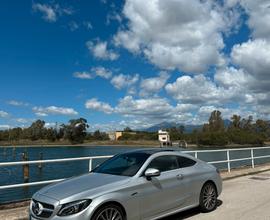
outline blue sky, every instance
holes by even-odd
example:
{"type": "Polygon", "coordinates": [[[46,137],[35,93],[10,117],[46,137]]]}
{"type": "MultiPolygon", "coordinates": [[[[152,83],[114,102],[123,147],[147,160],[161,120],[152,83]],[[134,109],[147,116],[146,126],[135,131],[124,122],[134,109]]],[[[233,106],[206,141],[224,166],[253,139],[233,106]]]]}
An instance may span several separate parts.
{"type": "Polygon", "coordinates": [[[1,39],[0,44],[1,85],[0,90],[0,129],[18,126],[27,126],[37,119],[43,119],[50,125],[65,122],[72,118],[85,117],[88,121],[92,129],[113,130],[129,126],[135,129],[144,128],[165,121],[170,121],[186,124],[201,124],[207,120],[211,111],[218,108],[226,119],[235,114],[240,114],[243,118],[253,114],[254,119],[259,118],[269,119],[270,45],[270,26],[268,22],[270,1],[253,1],[249,0],[203,1],[172,1],[150,0],[146,2],[141,0],[111,1],[106,0],[34,1],[5,0],[1,2],[0,13],[1,39]]]}

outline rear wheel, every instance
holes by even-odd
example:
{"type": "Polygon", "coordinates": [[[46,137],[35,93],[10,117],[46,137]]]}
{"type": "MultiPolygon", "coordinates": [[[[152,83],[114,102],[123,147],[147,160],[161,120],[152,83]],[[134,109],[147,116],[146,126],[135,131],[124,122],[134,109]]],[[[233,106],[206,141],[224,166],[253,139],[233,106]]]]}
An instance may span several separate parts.
{"type": "Polygon", "coordinates": [[[207,182],[202,188],[200,195],[200,207],[203,212],[210,212],[217,208],[217,193],[215,185],[211,182],[207,182]]]}
{"type": "Polygon", "coordinates": [[[122,210],[119,206],[113,204],[109,204],[107,205],[106,205],[97,210],[93,217],[93,220],[125,220],[125,218],[124,214],[122,210]]]}

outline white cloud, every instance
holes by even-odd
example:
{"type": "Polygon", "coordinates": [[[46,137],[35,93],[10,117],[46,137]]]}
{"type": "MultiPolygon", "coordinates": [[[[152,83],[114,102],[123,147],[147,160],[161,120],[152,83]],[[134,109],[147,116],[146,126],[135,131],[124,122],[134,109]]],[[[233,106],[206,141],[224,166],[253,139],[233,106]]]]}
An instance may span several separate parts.
{"type": "Polygon", "coordinates": [[[15,121],[21,123],[27,123],[30,121],[28,119],[22,118],[16,118],[15,121]]]}
{"type": "Polygon", "coordinates": [[[45,21],[52,22],[56,22],[59,16],[65,15],[63,14],[69,15],[73,14],[73,10],[70,8],[63,8],[58,4],[48,5],[50,4],[33,3],[32,6],[32,8],[34,12],[38,12],[42,13],[42,17],[45,21]]]}
{"type": "Polygon", "coordinates": [[[74,115],[78,115],[78,112],[76,111],[72,108],[58,107],[54,106],[50,106],[48,107],[35,107],[32,109],[37,116],[41,116],[56,115],[68,115],[70,116],[74,115]]]}
{"type": "Polygon", "coordinates": [[[257,118],[257,114],[253,111],[249,110],[246,109],[241,107],[236,109],[234,108],[230,108],[214,106],[213,105],[207,106],[208,105],[200,107],[195,117],[197,119],[195,119],[198,124],[202,124],[208,121],[209,118],[212,111],[217,110],[221,112],[222,114],[222,118],[225,119],[229,119],[229,121],[234,114],[239,115],[244,118],[246,118],[251,115],[255,117],[253,118],[256,119],[257,118]]]}
{"type": "MultiPolygon", "coordinates": [[[[270,105],[256,105],[252,107],[254,108],[253,109],[259,116],[258,118],[270,119],[270,105]]],[[[270,100],[269,98],[268,100],[270,100]]]]}
{"type": "Polygon", "coordinates": [[[27,106],[30,104],[25,102],[14,100],[10,100],[7,102],[9,105],[18,106],[27,106]]]}
{"type": "Polygon", "coordinates": [[[77,23],[78,22],[72,21],[71,22],[70,21],[68,25],[70,30],[73,31],[77,30],[79,28],[79,24],[77,23]]]}
{"type": "Polygon", "coordinates": [[[159,76],[155,77],[147,78],[142,80],[140,85],[141,89],[140,95],[145,96],[157,93],[158,92],[163,88],[170,76],[168,73],[163,71],[164,72],[160,72],[159,76]]]}
{"type": "Polygon", "coordinates": [[[166,121],[167,122],[173,122],[177,121],[179,123],[183,123],[192,118],[192,114],[191,114],[185,110],[180,108],[180,106],[176,107],[172,106],[167,99],[155,97],[156,98],[149,98],[135,99],[131,96],[127,96],[121,99],[120,99],[118,104],[115,108],[115,112],[129,118],[129,119],[125,124],[126,127],[128,125],[134,128],[146,128],[153,125],[166,121]]]}
{"type": "Polygon", "coordinates": [[[226,88],[232,87],[244,87],[248,84],[249,80],[251,80],[249,75],[242,70],[244,69],[237,69],[233,67],[225,67],[227,68],[217,70],[217,71],[214,77],[215,77],[215,81],[219,83],[221,85],[226,88]]]}
{"type": "Polygon", "coordinates": [[[85,71],[79,72],[75,72],[73,73],[73,77],[81,79],[93,79],[98,76],[105,79],[110,79],[112,76],[112,72],[108,69],[105,68],[101,66],[97,66],[99,67],[93,67],[90,72],[85,71]]]}
{"type": "Polygon", "coordinates": [[[85,106],[87,109],[96,110],[94,111],[99,111],[103,112],[107,114],[111,114],[114,110],[108,103],[106,103],[99,101],[95,98],[89,100],[87,100],[85,104],[85,106]]]}
{"type": "Polygon", "coordinates": [[[84,79],[92,79],[93,77],[91,74],[85,71],[81,72],[74,72],[73,75],[75,78],[84,79]]]}
{"type": "Polygon", "coordinates": [[[109,131],[123,130],[124,128],[129,127],[134,130],[138,130],[145,129],[155,124],[152,121],[152,123],[147,121],[132,119],[134,120],[127,120],[115,121],[111,121],[107,123],[93,123],[95,124],[90,123],[90,131],[92,131],[99,130],[108,132],[109,131]]]}
{"type": "Polygon", "coordinates": [[[178,103],[175,108],[176,112],[181,113],[190,113],[198,108],[198,106],[193,104],[188,104],[178,103]]]}
{"type": "Polygon", "coordinates": [[[57,20],[57,16],[55,10],[50,6],[45,4],[35,3],[32,7],[34,11],[39,11],[43,14],[42,18],[47,21],[51,22],[55,22],[57,20]]]}
{"type": "Polygon", "coordinates": [[[1,118],[5,118],[9,116],[9,114],[7,112],[0,110],[0,116],[1,118]]]}
{"type": "Polygon", "coordinates": [[[90,70],[95,73],[95,75],[103,78],[108,79],[112,77],[112,72],[109,70],[101,66],[97,66],[99,67],[94,67],[90,70]]]}
{"type": "Polygon", "coordinates": [[[243,68],[249,73],[256,77],[257,79],[266,80],[270,80],[270,76],[269,72],[270,66],[270,44],[267,40],[261,39],[256,39],[254,40],[250,40],[247,42],[240,44],[235,45],[232,50],[231,54],[233,62],[243,68]]]}
{"type": "Polygon", "coordinates": [[[6,130],[11,128],[11,126],[6,124],[0,124],[0,130],[6,130]]]}
{"type": "Polygon", "coordinates": [[[270,66],[270,41],[263,39],[253,39],[241,44],[238,44],[234,46],[231,53],[231,57],[234,64],[238,65],[239,69],[238,71],[244,71],[245,75],[245,85],[244,83],[245,90],[244,90],[246,97],[248,103],[255,105],[262,105],[269,106],[270,100],[270,92],[269,88],[270,80],[270,76],[269,72],[270,66]]]}
{"type": "Polygon", "coordinates": [[[239,94],[239,89],[236,87],[230,87],[227,89],[217,86],[211,79],[207,78],[203,75],[197,75],[193,77],[185,76],[179,77],[174,83],[170,83],[165,86],[166,90],[172,97],[180,102],[185,103],[197,104],[201,103],[207,103],[224,104],[224,102],[231,102],[239,99],[242,94],[239,94]]]}
{"type": "MultiPolygon", "coordinates": [[[[221,85],[226,87],[233,86],[241,87],[241,91],[238,93],[242,93],[245,98],[246,103],[259,106],[264,106],[264,109],[268,109],[270,98],[270,89],[269,91],[270,77],[269,73],[270,65],[270,25],[268,21],[270,18],[270,0],[260,0],[256,1],[250,0],[231,0],[228,4],[229,6],[234,7],[240,5],[244,8],[248,16],[247,23],[251,31],[251,38],[246,42],[244,42],[234,45],[230,54],[232,63],[237,67],[228,69],[216,72],[215,80],[221,85]]],[[[260,112],[258,108],[258,112],[260,112]]]]}
{"type": "Polygon", "coordinates": [[[152,118],[166,118],[170,114],[172,107],[168,102],[168,100],[164,98],[159,98],[139,99],[135,99],[134,100],[132,96],[127,96],[121,99],[120,99],[119,103],[116,108],[116,112],[121,114],[125,116],[142,116],[152,118]]]}
{"type": "Polygon", "coordinates": [[[270,22],[269,24],[270,16],[270,1],[268,0],[255,0],[257,1],[251,0],[240,0],[240,3],[244,8],[249,16],[248,20],[248,24],[252,31],[253,31],[252,35],[256,38],[266,38],[270,39],[270,34],[269,36],[270,30],[270,22]]]}
{"type": "Polygon", "coordinates": [[[215,106],[211,105],[212,106],[204,106],[200,107],[198,111],[198,115],[199,115],[208,119],[210,116],[211,112],[215,111],[213,110],[218,110],[222,112],[222,117],[224,113],[224,111],[228,111],[228,109],[220,108],[219,106],[219,108],[215,106]]]}
{"type": "Polygon", "coordinates": [[[138,74],[132,75],[134,76],[130,75],[119,74],[119,75],[114,76],[111,80],[111,84],[116,88],[120,90],[121,89],[125,88],[129,88],[133,89],[132,86],[137,83],[139,79],[139,75],[138,74]]]}
{"type": "Polygon", "coordinates": [[[135,99],[131,96],[126,96],[120,99],[118,104],[114,107],[113,107],[107,103],[94,99],[89,100],[85,103],[85,107],[88,109],[99,111],[109,114],[112,113],[119,114],[130,119],[125,124],[125,126],[130,125],[137,128],[147,127],[148,126],[165,121],[175,121],[184,123],[187,119],[188,120],[192,118],[192,111],[198,107],[194,105],[188,104],[179,104],[175,107],[171,105],[167,99],[155,97],[156,98],[151,98],[135,99]]]}
{"type": "Polygon", "coordinates": [[[119,46],[121,45],[134,53],[142,53],[154,64],[161,68],[170,69],[178,69],[185,72],[200,73],[204,72],[212,65],[220,65],[224,63],[223,57],[220,51],[224,46],[222,32],[227,32],[237,19],[229,13],[224,13],[224,10],[215,1],[202,1],[196,0],[192,1],[156,0],[151,0],[147,1],[141,0],[127,0],[125,4],[123,13],[129,21],[127,29],[121,29],[114,37],[115,44],[119,46]]]}
{"type": "Polygon", "coordinates": [[[120,23],[122,22],[122,18],[120,14],[119,14],[114,11],[113,12],[108,14],[106,18],[106,25],[108,25],[112,22],[110,21],[118,21],[116,22],[120,23]]]}
{"type": "Polygon", "coordinates": [[[95,44],[93,41],[89,41],[85,43],[88,49],[93,55],[96,58],[106,60],[113,60],[111,61],[118,59],[119,55],[120,54],[118,54],[112,50],[108,49],[108,47],[107,42],[97,41],[95,44]]]}
{"type": "Polygon", "coordinates": [[[207,122],[212,111],[217,110],[221,111],[223,119],[230,119],[233,114],[237,114],[247,118],[251,114],[255,119],[261,116],[270,116],[270,112],[267,110],[259,112],[254,109],[249,109],[244,107],[234,108],[223,107],[216,105],[209,105],[205,104],[201,105],[195,104],[187,104],[179,103],[175,106],[171,105],[168,99],[155,97],[153,98],[144,98],[136,99],[131,96],[125,96],[124,98],[120,99],[117,105],[113,107],[107,103],[101,102],[96,99],[88,100],[86,103],[86,108],[107,113],[119,114],[127,119],[120,121],[122,122],[101,123],[93,125],[92,130],[98,129],[105,130],[113,130],[122,129],[127,126],[131,127],[134,129],[139,129],[146,128],[161,122],[175,122],[181,124],[191,124],[195,125],[202,124],[207,122]],[[87,108],[87,102],[89,106],[87,108]]]}
{"type": "Polygon", "coordinates": [[[44,126],[47,128],[53,128],[57,126],[58,125],[54,122],[46,122],[44,126]]]}

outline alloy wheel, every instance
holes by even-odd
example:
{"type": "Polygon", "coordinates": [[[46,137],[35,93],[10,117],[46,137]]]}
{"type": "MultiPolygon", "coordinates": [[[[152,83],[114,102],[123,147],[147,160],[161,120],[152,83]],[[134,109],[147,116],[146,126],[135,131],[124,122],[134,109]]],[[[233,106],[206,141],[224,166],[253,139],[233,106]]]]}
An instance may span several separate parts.
{"type": "Polygon", "coordinates": [[[217,199],[216,191],[213,185],[214,184],[208,184],[203,188],[202,197],[203,195],[202,202],[204,207],[208,210],[212,210],[216,207],[217,199]]]}
{"type": "Polygon", "coordinates": [[[122,214],[120,213],[118,209],[110,207],[106,208],[100,212],[96,219],[99,220],[123,220],[122,214]]]}

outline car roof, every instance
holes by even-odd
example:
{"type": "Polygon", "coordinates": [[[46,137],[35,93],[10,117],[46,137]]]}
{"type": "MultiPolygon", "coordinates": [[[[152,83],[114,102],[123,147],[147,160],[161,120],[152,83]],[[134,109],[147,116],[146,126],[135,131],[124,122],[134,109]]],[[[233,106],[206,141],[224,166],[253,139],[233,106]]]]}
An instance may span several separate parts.
{"type": "Polygon", "coordinates": [[[149,148],[145,149],[147,148],[143,148],[141,149],[137,149],[131,152],[134,153],[143,153],[151,155],[158,153],[167,152],[179,152],[180,154],[181,150],[182,149],[176,148],[149,148]]]}

